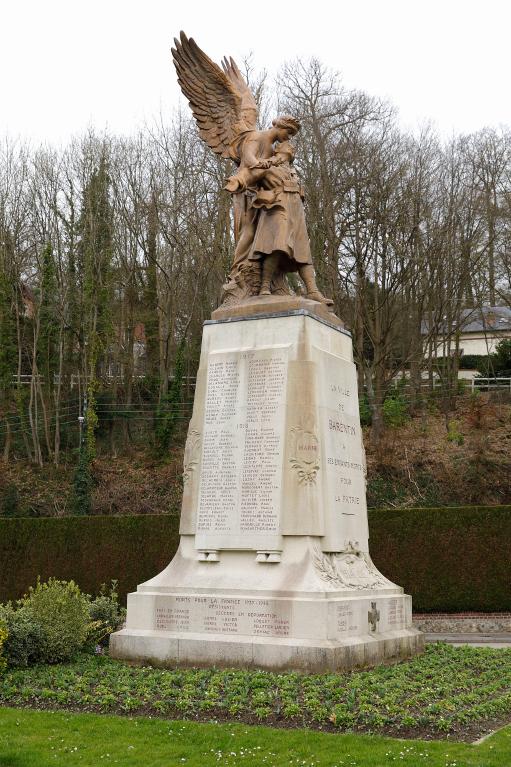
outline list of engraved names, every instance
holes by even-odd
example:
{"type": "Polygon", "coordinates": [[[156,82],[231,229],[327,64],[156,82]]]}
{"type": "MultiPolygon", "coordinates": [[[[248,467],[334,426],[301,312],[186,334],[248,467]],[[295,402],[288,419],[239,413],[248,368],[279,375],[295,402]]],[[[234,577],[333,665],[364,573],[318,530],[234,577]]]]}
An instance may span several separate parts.
{"type": "Polygon", "coordinates": [[[255,635],[278,636],[284,637],[290,635],[290,605],[281,603],[277,600],[252,598],[244,599],[225,597],[193,596],[184,595],[169,597],[158,601],[155,607],[154,626],[156,630],[187,632],[204,632],[255,635]]]}
{"type": "Polygon", "coordinates": [[[208,373],[197,529],[200,533],[234,533],[238,535],[258,533],[278,534],[279,522],[280,475],[282,466],[284,409],[287,378],[287,348],[272,348],[255,351],[218,353],[211,356],[208,373]]]}

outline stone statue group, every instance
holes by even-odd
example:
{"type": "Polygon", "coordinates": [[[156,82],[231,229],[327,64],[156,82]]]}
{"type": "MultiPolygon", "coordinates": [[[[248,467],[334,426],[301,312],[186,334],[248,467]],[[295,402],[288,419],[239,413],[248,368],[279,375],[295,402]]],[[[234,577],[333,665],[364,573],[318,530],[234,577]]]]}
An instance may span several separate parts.
{"type": "Polygon", "coordinates": [[[228,307],[255,296],[286,295],[290,292],[285,277],[288,272],[298,272],[303,282],[307,298],[331,306],[333,302],[319,291],[312,262],[303,203],[303,191],[293,165],[295,152],[290,140],[300,129],[300,123],[292,116],[280,116],[274,120],[271,129],[257,130],[258,109],[253,95],[233,59],[224,59],[220,68],[190,39],[182,32],[172,51],[180,85],[198,124],[200,136],[215,153],[236,163],[238,171],[227,180],[225,189],[232,194],[234,209],[234,227],[236,247],[232,267],[223,290],[223,306],[228,307]]]}

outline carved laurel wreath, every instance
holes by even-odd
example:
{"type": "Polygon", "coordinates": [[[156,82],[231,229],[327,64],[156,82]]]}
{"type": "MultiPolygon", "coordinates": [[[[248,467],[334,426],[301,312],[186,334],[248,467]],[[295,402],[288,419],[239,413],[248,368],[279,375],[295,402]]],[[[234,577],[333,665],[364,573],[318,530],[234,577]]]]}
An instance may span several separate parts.
{"type": "Polygon", "coordinates": [[[295,427],[291,429],[292,441],[292,454],[289,460],[292,468],[296,470],[299,484],[314,484],[320,467],[318,455],[311,462],[298,457],[298,451],[297,447],[299,439],[307,438],[312,443],[318,444],[317,437],[311,432],[306,430],[301,427],[295,427]]]}
{"type": "Polygon", "coordinates": [[[317,547],[313,550],[313,560],[316,571],[321,578],[333,586],[342,587],[347,587],[360,590],[369,589],[384,585],[388,582],[375,567],[367,555],[359,551],[355,552],[351,551],[336,553],[325,553],[317,547]],[[352,568],[356,564],[356,571],[352,568]],[[354,574],[349,574],[352,569],[354,574]]]}

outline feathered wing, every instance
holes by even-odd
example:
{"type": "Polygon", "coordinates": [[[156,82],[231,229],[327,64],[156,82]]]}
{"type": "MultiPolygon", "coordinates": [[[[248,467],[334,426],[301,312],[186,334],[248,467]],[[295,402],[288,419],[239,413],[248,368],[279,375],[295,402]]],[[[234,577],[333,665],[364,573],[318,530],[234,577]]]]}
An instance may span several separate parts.
{"type": "Polygon", "coordinates": [[[194,116],[198,124],[200,136],[214,152],[225,158],[231,157],[230,145],[243,131],[256,129],[257,107],[255,100],[240,71],[233,59],[223,58],[222,69],[209,58],[198,46],[192,38],[188,38],[182,31],[179,40],[175,39],[175,46],[172,50],[173,59],[182,92],[188,100],[194,116]]]}

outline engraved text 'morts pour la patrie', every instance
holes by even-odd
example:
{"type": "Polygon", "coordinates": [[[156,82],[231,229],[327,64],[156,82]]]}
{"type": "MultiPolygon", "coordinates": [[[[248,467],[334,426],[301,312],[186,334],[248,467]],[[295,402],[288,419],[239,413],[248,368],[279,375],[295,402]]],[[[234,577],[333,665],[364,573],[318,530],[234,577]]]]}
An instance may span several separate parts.
{"type": "Polygon", "coordinates": [[[182,34],[173,51],[179,81],[198,123],[200,135],[218,155],[233,159],[239,168],[225,186],[233,196],[236,243],[234,262],[224,288],[222,304],[204,325],[193,412],[185,448],[179,549],[166,569],[129,595],[126,628],[111,635],[110,652],[115,657],[162,664],[214,665],[321,671],[352,668],[409,656],[423,649],[423,636],[411,626],[411,598],[376,569],[369,556],[365,480],[365,466],[351,338],[316,285],[305,226],[301,188],[293,167],[294,150],[289,141],[300,127],[292,116],[276,118],[268,131],[256,131],[256,103],[234,61],[225,59],[221,69],[190,39],[182,34]],[[307,296],[293,295],[285,275],[296,270],[302,279],[307,296]]]}

